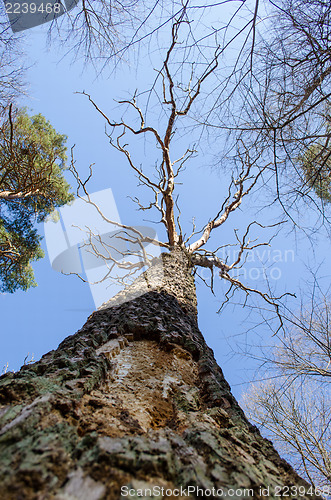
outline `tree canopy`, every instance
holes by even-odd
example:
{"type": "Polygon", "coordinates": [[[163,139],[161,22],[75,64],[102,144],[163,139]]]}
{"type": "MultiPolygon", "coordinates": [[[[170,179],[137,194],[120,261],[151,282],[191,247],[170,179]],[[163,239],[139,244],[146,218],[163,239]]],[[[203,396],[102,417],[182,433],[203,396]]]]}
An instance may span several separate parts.
{"type": "Polygon", "coordinates": [[[35,227],[35,223],[43,221],[47,215],[53,211],[55,207],[63,205],[73,199],[73,195],[69,192],[70,187],[63,175],[66,161],[66,136],[59,134],[45,118],[40,114],[30,117],[25,109],[21,109],[14,114],[10,106],[8,119],[4,121],[0,130],[0,291],[5,292],[13,292],[18,289],[25,290],[32,286],[36,286],[31,262],[43,258],[43,252],[40,246],[41,239],[35,227]]]}

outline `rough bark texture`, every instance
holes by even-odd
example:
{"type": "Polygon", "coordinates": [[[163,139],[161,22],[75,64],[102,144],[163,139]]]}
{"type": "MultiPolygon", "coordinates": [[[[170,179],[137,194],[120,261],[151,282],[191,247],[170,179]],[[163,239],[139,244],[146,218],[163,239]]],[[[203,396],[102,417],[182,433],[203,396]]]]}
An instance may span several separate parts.
{"type": "MultiPolygon", "coordinates": [[[[51,351],[34,364],[23,366],[19,372],[3,375],[0,379],[0,499],[39,499],[74,500],[121,499],[121,486],[125,485],[138,491],[158,485],[165,488],[196,486],[205,489],[252,489],[253,494],[236,495],[231,498],[274,498],[274,485],[308,486],[277,453],[270,442],[262,438],[256,428],[249,424],[231,393],[230,388],[198,328],[194,281],[188,261],[181,254],[165,255],[147,276],[139,278],[128,290],[121,293],[128,301],[118,306],[116,297],[91,315],[81,330],[64,340],[55,351],[51,351]],[[147,279],[150,292],[138,296],[147,279]],[[260,486],[271,489],[268,497],[261,495],[260,486]]],[[[300,498],[316,498],[312,494],[300,498]]],[[[147,494],[143,498],[156,498],[147,494]]],[[[194,492],[189,498],[197,498],[194,492]]]]}

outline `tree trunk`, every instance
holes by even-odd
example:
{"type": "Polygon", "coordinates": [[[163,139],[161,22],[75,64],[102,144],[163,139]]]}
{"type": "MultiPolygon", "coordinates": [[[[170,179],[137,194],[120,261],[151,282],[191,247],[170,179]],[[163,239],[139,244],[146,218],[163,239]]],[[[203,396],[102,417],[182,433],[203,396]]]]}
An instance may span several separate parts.
{"type": "MultiPolygon", "coordinates": [[[[87,500],[131,498],[162,498],[155,487],[164,488],[164,498],[197,498],[212,492],[238,498],[280,498],[276,486],[301,486],[301,492],[309,487],[277,453],[270,442],[261,437],[258,430],[250,424],[231,393],[230,388],[198,328],[195,286],[189,262],[182,254],[173,253],[162,256],[149,273],[139,278],[128,288],[91,315],[81,330],[64,340],[55,351],[51,351],[34,364],[23,366],[19,372],[5,374],[0,379],[0,470],[1,499],[26,499],[87,500]],[[141,294],[147,285],[148,291],[141,294]]],[[[313,495],[302,494],[300,498],[318,498],[313,495]]],[[[289,491],[288,499],[299,497],[289,491]]]]}

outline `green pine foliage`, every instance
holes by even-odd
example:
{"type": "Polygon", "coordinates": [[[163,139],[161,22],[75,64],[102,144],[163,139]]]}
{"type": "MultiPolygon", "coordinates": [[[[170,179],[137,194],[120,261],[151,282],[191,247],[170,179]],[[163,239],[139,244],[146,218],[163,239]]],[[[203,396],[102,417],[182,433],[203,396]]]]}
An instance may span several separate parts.
{"type": "Polygon", "coordinates": [[[0,291],[12,293],[18,289],[26,290],[32,286],[36,286],[31,262],[38,260],[44,256],[40,244],[41,238],[35,226],[37,222],[42,222],[56,207],[64,205],[73,199],[69,185],[63,176],[66,165],[66,136],[57,133],[48,121],[40,114],[30,117],[24,108],[16,113],[14,117],[11,112],[8,118],[3,123],[0,130],[0,291]]]}
{"type": "Polygon", "coordinates": [[[306,151],[303,156],[299,159],[305,178],[306,182],[315,192],[318,197],[325,203],[331,203],[331,150],[319,144],[312,144],[306,151]]]}

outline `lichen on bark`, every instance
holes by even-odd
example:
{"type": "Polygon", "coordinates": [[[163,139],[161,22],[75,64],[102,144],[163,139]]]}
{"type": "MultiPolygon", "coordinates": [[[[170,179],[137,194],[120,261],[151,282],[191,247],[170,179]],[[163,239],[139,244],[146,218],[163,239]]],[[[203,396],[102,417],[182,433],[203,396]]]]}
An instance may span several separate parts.
{"type": "MultiPolygon", "coordinates": [[[[206,489],[246,489],[253,492],[251,498],[262,498],[260,488],[279,486],[308,486],[277,453],[270,442],[262,438],[257,429],[249,423],[232,394],[230,388],[198,328],[196,294],[190,261],[184,253],[163,254],[146,275],[141,276],[129,287],[92,314],[78,332],[64,340],[57,349],[46,354],[36,363],[22,367],[21,371],[0,376],[0,471],[1,497],[5,500],[17,499],[92,500],[121,498],[121,487],[150,488],[156,485],[166,488],[194,486],[206,489]]],[[[313,494],[301,498],[316,498],[313,494]]],[[[277,498],[271,493],[268,498],[277,498]]]]}

